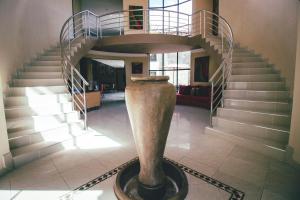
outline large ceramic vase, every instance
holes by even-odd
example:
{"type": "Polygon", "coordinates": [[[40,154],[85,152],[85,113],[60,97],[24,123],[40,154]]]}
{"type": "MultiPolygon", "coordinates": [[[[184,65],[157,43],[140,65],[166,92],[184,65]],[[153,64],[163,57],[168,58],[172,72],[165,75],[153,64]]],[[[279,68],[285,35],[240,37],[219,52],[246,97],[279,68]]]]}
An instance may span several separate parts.
{"type": "Polygon", "coordinates": [[[146,192],[157,193],[163,193],[166,181],[166,177],[162,168],[162,164],[165,147],[176,99],[176,91],[174,86],[168,82],[168,77],[163,76],[161,77],[140,77],[132,78],[133,84],[126,87],[125,94],[126,104],[132,129],[140,164],[140,172],[138,178],[140,184],[138,190],[141,195],[147,195],[146,192]]]}
{"type": "Polygon", "coordinates": [[[172,84],[168,83],[168,77],[132,77],[133,83],[126,87],[125,94],[126,104],[132,129],[138,155],[139,159],[133,161],[122,168],[116,178],[114,189],[116,197],[120,200],[183,200],[186,196],[188,192],[188,184],[186,176],[182,170],[172,162],[163,159],[164,152],[170,125],[176,99],[176,93],[175,88],[172,84]]]}

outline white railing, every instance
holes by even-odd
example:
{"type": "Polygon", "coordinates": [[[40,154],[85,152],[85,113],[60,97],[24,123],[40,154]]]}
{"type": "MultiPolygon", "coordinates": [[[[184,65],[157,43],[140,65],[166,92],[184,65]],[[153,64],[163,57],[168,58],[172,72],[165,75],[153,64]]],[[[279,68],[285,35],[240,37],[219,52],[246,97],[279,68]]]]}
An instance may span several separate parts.
{"type": "Polygon", "coordinates": [[[222,58],[220,66],[209,81],[211,85],[211,111],[210,118],[211,120],[218,106],[223,106],[223,96],[227,81],[231,71],[231,65],[233,46],[233,38],[232,31],[226,20],[214,13],[204,10],[197,11],[191,15],[174,11],[155,9],[145,9],[141,10],[130,10],[114,12],[99,16],[89,11],[84,11],[77,13],[68,19],[64,24],[61,31],[60,38],[63,75],[66,84],[72,96],[72,100],[74,109],[78,109],[83,114],[85,127],[87,127],[86,88],[89,84],[82,76],[76,68],[72,60],[73,53],[72,48],[78,45],[78,40],[85,38],[98,38],[132,34],[166,34],[190,37],[200,35],[205,38],[217,41],[222,58]]]}

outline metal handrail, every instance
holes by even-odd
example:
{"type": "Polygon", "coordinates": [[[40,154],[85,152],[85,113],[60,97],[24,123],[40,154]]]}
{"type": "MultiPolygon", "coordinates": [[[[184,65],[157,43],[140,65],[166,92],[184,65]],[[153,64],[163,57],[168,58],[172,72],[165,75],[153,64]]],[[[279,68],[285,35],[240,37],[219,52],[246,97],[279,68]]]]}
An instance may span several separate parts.
{"type": "Polygon", "coordinates": [[[210,39],[218,40],[221,45],[219,50],[222,58],[222,62],[209,81],[211,88],[210,124],[212,125],[212,118],[218,106],[223,106],[224,102],[224,90],[226,87],[226,83],[231,73],[231,68],[233,45],[233,35],[231,27],[224,18],[212,12],[205,10],[200,10],[190,15],[185,13],[160,9],[156,8],[151,9],[142,9],[117,11],[98,16],[92,12],[87,10],[79,12],[68,18],[61,29],[60,38],[63,77],[72,97],[73,108],[80,110],[84,118],[84,127],[87,127],[86,88],[89,84],[75,67],[72,61],[72,57],[74,53],[73,48],[78,39],[86,38],[84,39],[93,38],[99,39],[106,37],[118,35],[137,34],[143,33],[149,34],[158,33],[176,35],[191,37],[197,35],[201,35],[207,42],[210,39]],[[75,95],[82,89],[81,98],[75,95]],[[220,87],[222,89],[219,93],[220,87]]]}

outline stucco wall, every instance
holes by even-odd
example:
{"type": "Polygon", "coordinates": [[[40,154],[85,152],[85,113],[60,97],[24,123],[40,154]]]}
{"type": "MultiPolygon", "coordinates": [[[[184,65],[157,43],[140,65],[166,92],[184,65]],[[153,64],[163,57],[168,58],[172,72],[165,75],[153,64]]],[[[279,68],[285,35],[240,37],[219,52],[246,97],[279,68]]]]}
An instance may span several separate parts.
{"type": "Polygon", "coordinates": [[[220,15],[226,19],[232,27],[235,41],[240,42],[242,46],[247,46],[269,59],[270,63],[275,64],[277,69],[281,71],[281,75],[286,78],[287,86],[291,88],[293,87],[295,59],[297,28],[297,10],[298,0],[263,0],[265,1],[257,0],[220,0],[220,5],[219,9],[220,15]]]}
{"type": "Polygon", "coordinates": [[[300,118],[300,3],[298,3],[298,12],[299,10],[298,17],[298,30],[297,49],[296,60],[295,73],[294,88],[293,103],[293,107],[291,125],[291,131],[289,140],[289,144],[293,149],[294,150],[293,159],[300,164],[300,122],[299,124],[300,118]]]}
{"type": "Polygon", "coordinates": [[[207,85],[210,83],[206,82],[195,82],[194,80],[195,62],[195,58],[200,57],[204,57],[209,56],[209,78],[211,78],[214,73],[219,66],[216,62],[213,57],[215,56],[210,55],[208,52],[203,49],[199,49],[199,50],[191,52],[191,66],[190,79],[191,85],[207,85]]]}
{"type": "Polygon", "coordinates": [[[81,10],[89,10],[93,12],[98,15],[102,15],[110,12],[119,11],[123,9],[123,1],[121,0],[87,0],[78,0],[76,1],[80,1],[81,10]]]}
{"type": "Polygon", "coordinates": [[[28,61],[39,52],[47,48],[51,45],[58,43],[60,30],[66,19],[72,15],[72,4],[71,0],[53,0],[49,1],[33,0],[0,0],[0,72],[2,80],[3,89],[10,78],[10,75],[14,73],[16,69],[22,67],[23,63],[28,61]]]}
{"type": "Polygon", "coordinates": [[[64,22],[72,13],[72,4],[71,0],[53,0],[49,1],[33,0],[1,0],[0,3],[0,79],[0,164],[1,167],[3,160],[1,157],[9,151],[3,101],[3,93],[6,90],[8,81],[10,80],[11,76],[15,72],[17,68],[21,68],[25,62],[29,62],[33,56],[52,45],[58,43],[59,39],[60,30],[64,22]]]}

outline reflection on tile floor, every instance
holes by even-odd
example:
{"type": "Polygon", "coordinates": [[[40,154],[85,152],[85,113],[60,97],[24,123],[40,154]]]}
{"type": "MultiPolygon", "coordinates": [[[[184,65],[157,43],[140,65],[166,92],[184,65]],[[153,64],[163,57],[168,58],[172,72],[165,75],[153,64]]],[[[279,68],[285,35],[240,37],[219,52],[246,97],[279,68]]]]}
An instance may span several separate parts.
{"type": "MultiPolygon", "coordinates": [[[[76,139],[66,146],[66,150],[50,155],[30,163],[11,172],[4,176],[0,177],[0,200],[18,199],[39,200],[58,199],[65,194],[75,189],[79,186],[137,156],[125,104],[121,101],[112,103],[105,102],[99,110],[88,113],[88,121],[90,129],[90,133],[76,139]]],[[[209,123],[209,111],[201,108],[182,106],[176,106],[171,123],[170,131],[166,147],[165,156],[246,193],[244,200],[278,200],[300,200],[300,172],[288,164],[274,160],[255,152],[250,151],[243,147],[215,136],[205,134],[204,129],[209,123]]],[[[113,191],[112,187],[115,176],[90,189],[82,193],[82,198],[77,194],[75,199],[92,199],[92,195],[96,195],[101,199],[110,200],[110,195],[113,191]],[[90,194],[91,198],[85,197],[90,194]]],[[[222,199],[214,188],[203,182],[190,186],[189,198],[193,200],[204,199],[222,199]]],[[[189,178],[190,182],[194,183],[193,179],[189,178]]]]}

